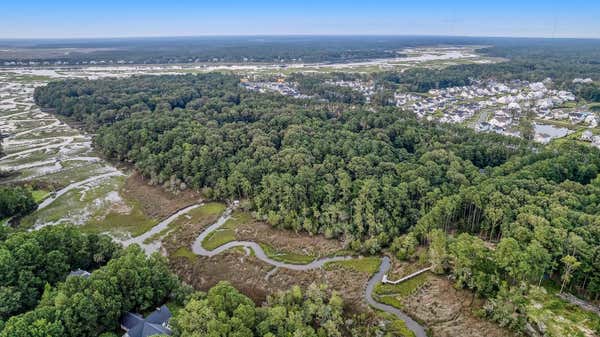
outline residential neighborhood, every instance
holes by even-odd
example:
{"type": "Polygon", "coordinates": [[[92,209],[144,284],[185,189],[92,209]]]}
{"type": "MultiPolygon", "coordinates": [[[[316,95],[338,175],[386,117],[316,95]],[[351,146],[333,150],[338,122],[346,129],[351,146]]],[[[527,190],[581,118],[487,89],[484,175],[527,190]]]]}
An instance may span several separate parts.
{"type": "Polygon", "coordinates": [[[554,84],[549,78],[542,82],[532,82],[517,80],[506,83],[498,82],[493,80],[483,81],[478,81],[469,86],[430,90],[426,95],[418,95],[410,93],[400,93],[395,95],[396,105],[412,111],[420,118],[447,123],[459,123],[468,125],[480,131],[489,131],[511,136],[522,136],[522,125],[533,126],[534,140],[543,143],[548,143],[551,139],[562,137],[572,133],[574,129],[582,127],[594,128],[598,126],[599,117],[584,106],[577,104],[575,95],[568,91],[553,89],[554,84]]]}
{"type": "Polygon", "coordinates": [[[600,134],[598,134],[594,135],[593,131],[589,129],[583,132],[580,138],[583,141],[591,143],[591,145],[600,148],[600,134]]]}
{"type": "Polygon", "coordinates": [[[241,85],[249,90],[256,91],[263,93],[268,92],[276,92],[286,96],[290,96],[296,98],[310,98],[311,96],[303,94],[298,91],[293,84],[287,83],[283,81],[269,82],[258,82],[242,81],[241,85]]]}
{"type": "MultiPolygon", "coordinates": [[[[593,112],[583,103],[579,103],[572,92],[556,89],[552,80],[548,78],[541,82],[532,82],[521,80],[502,82],[494,80],[479,80],[468,86],[451,87],[442,89],[433,89],[425,93],[417,93],[402,91],[395,92],[389,103],[415,113],[418,118],[445,123],[463,124],[483,132],[494,132],[510,136],[521,137],[524,130],[530,132],[535,141],[542,143],[571,134],[575,129],[586,128],[597,128],[600,121],[598,114],[593,112]]],[[[300,91],[296,83],[287,81],[283,75],[275,81],[269,80],[263,81],[255,76],[252,81],[243,78],[241,85],[250,90],[262,92],[275,92],[296,98],[315,98],[300,91]]],[[[374,95],[383,88],[370,80],[330,80],[323,83],[330,85],[349,88],[363,95],[366,103],[370,103],[374,95]]],[[[574,83],[588,83],[590,79],[573,79],[574,83]]]]}

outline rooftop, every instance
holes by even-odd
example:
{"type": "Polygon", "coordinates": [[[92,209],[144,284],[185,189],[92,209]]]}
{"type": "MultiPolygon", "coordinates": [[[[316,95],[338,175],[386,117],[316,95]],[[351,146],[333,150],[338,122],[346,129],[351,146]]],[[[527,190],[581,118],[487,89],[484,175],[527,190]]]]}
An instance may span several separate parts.
{"type": "Polygon", "coordinates": [[[122,337],[147,337],[157,335],[171,335],[172,332],[168,326],[168,322],[172,316],[172,314],[166,305],[164,305],[157,309],[144,319],[140,314],[127,312],[121,320],[121,326],[126,332],[122,337]]]}

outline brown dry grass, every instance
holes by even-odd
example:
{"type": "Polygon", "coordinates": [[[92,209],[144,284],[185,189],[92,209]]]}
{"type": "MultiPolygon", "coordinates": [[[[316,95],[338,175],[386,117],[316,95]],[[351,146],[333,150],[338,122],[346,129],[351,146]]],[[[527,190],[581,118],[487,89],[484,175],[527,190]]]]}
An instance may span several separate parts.
{"type": "Polygon", "coordinates": [[[209,203],[189,213],[194,216],[189,218],[185,216],[179,218],[172,224],[176,227],[163,239],[163,246],[171,257],[179,248],[190,248],[197,236],[206,228],[218,220],[225,208],[225,205],[216,203],[209,203]]]}
{"type": "Polygon", "coordinates": [[[474,297],[472,292],[456,289],[448,279],[442,276],[436,276],[432,275],[424,286],[414,294],[403,301],[404,309],[411,316],[425,323],[432,331],[434,336],[439,337],[510,337],[515,335],[492,322],[479,317],[474,314],[473,310],[481,307],[482,301],[474,297]]]}
{"type": "Polygon", "coordinates": [[[126,179],[125,184],[122,190],[123,196],[128,199],[137,200],[142,208],[142,212],[152,218],[162,219],[185,207],[198,202],[201,198],[199,193],[189,190],[183,191],[176,195],[166,190],[159,186],[150,185],[142,176],[137,173],[133,173],[126,179]]]}
{"type": "Polygon", "coordinates": [[[182,279],[197,289],[206,291],[220,281],[225,280],[230,282],[242,292],[250,297],[257,303],[263,302],[269,294],[289,289],[293,285],[298,285],[304,288],[313,283],[326,283],[331,290],[338,291],[344,299],[348,311],[355,312],[363,312],[368,309],[363,299],[364,288],[369,278],[369,274],[348,270],[341,273],[337,270],[318,269],[309,271],[297,271],[286,269],[278,269],[267,278],[267,274],[274,268],[241,250],[232,250],[211,258],[203,257],[197,257],[193,259],[182,257],[170,257],[171,267],[182,279]]]}
{"type": "MultiPolygon", "coordinates": [[[[169,235],[163,242],[169,256],[172,269],[185,281],[200,290],[206,290],[223,280],[228,281],[258,303],[264,301],[268,295],[278,291],[288,290],[294,284],[305,288],[312,283],[327,283],[331,289],[339,292],[345,300],[348,309],[354,312],[368,309],[363,300],[364,289],[370,274],[348,270],[343,271],[319,269],[305,272],[282,269],[277,270],[267,277],[273,267],[248,254],[242,249],[235,249],[210,258],[197,256],[191,257],[187,254],[182,254],[182,249],[187,250],[199,233],[217,220],[218,215],[211,215],[200,218],[196,217],[191,221],[186,221],[169,235]]],[[[331,255],[342,248],[342,243],[335,240],[329,240],[319,236],[313,236],[275,229],[266,223],[252,219],[237,226],[236,240],[250,240],[267,244],[278,250],[316,256],[331,255]]]]}
{"type": "Polygon", "coordinates": [[[276,229],[267,223],[263,221],[253,219],[246,223],[238,225],[236,229],[236,239],[241,240],[254,241],[258,243],[263,243],[271,246],[277,250],[316,257],[332,255],[336,252],[344,248],[343,243],[338,240],[329,240],[322,236],[310,235],[306,233],[297,233],[292,231],[276,229]]]}
{"type": "MultiPolygon", "coordinates": [[[[346,269],[342,272],[335,268],[330,270],[322,269],[307,271],[296,271],[285,269],[278,269],[272,272],[272,267],[240,249],[233,249],[212,258],[193,256],[187,251],[179,256],[174,256],[175,252],[188,249],[197,235],[216,220],[219,215],[211,215],[200,219],[196,218],[183,224],[167,238],[165,245],[169,253],[171,266],[181,279],[198,289],[206,291],[220,281],[227,280],[257,303],[263,302],[269,294],[289,289],[293,285],[298,285],[304,288],[313,283],[326,283],[331,290],[339,292],[344,299],[347,311],[355,313],[360,312],[373,313],[364,302],[364,290],[370,274],[346,269]]],[[[500,328],[495,324],[478,317],[473,313],[473,309],[481,306],[482,302],[474,298],[470,292],[455,289],[445,277],[431,276],[425,286],[404,300],[404,308],[410,315],[423,322],[431,329],[435,337],[452,337],[456,336],[475,337],[500,337],[513,336],[509,331],[500,328]]],[[[338,241],[276,229],[261,221],[251,220],[237,226],[236,239],[241,240],[251,240],[268,244],[279,250],[320,256],[332,254],[342,249],[343,244],[338,241]]],[[[417,263],[394,261],[394,274],[403,275],[411,272],[421,266],[417,263]]]]}
{"type": "MultiPolygon", "coordinates": [[[[394,280],[408,275],[424,268],[428,267],[430,264],[426,258],[422,260],[417,257],[409,261],[403,261],[396,258],[393,254],[388,254],[391,258],[392,264],[390,271],[388,272],[388,276],[390,280],[394,280]]],[[[427,254],[427,250],[421,247],[418,250],[416,255],[427,254]]]]}

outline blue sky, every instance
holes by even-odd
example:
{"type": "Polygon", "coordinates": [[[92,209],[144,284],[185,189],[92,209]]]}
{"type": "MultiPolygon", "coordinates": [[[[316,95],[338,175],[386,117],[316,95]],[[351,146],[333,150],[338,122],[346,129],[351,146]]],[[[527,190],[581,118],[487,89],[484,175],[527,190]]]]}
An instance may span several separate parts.
{"type": "Polygon", "coordinates": [[[194,1],[125,1],[97,1],[5,0],[0,7],[0,38],[49,38],[167,36],[232,35],[338,34],[433,35],[549,37],[585,37],[600,38],[600,0],[504,0],[500,1],[478,0],[440,1],[415,0],[355,1],[351,0],[319,1],[308,0],[302,1],[238,1],[234,0],[194,1]]]}

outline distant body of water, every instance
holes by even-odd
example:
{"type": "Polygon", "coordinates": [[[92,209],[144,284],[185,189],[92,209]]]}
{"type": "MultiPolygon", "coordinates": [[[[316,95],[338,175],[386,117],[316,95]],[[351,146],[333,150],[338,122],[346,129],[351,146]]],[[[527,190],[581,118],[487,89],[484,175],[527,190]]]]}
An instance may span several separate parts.
{"type": "Polygon", "coordinates": [[[544,143],[548,143],[550,140],[563,137],[573,132],[573,131],[567,128],[554,126],[555,125],[543,124],[537,124],[537,122],[534,126],[535,134],[535,140],[544,143]]]}

